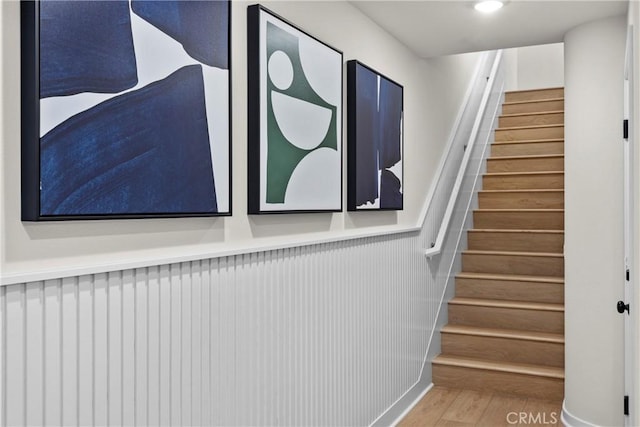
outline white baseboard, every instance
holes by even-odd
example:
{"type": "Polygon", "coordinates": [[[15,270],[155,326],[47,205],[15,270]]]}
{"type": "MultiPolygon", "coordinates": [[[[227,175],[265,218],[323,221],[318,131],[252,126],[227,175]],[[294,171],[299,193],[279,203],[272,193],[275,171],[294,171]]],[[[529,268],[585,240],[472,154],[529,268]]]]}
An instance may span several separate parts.
{"type": "Polygon", "coordinates": [[[395,419],[391,425],[391,427],[394,427],[402,421],[402,420],[422,399],[433,387],[435,385],[431,382],[423,391],[399,416],[395,419]]]}
{"type": "Polygon", "coordinates": [[[575,416],[569,412],[566,406],[566,401],[567,400],[563,401],[561,417],[561,422],[567,427],[597,427],[596,425],[588,422],[580,418],[575,416]]]}
{"type": "Polygon", "coordinates": [[[433,383],[429,382],[429,383],[418,381],[375,420],[368,427],[385,427],[396,426],[423,397],[433,386],[433,383]]]}

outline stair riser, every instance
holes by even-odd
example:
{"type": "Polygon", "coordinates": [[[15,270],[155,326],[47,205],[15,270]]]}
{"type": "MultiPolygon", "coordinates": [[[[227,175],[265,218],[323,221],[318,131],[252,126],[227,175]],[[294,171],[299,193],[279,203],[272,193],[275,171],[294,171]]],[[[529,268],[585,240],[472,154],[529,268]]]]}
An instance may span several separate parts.
{"type": "Polygon", "coordinates": [[[495,134],[495,142],[526,140],[532,140],[551,139],[564,138],[564,126],[555,126],[551,127],[533,128],[511,129],[496,129],[495,134]]]}
{"type": "Polygon", "coordinates": [[[474,228],[483,229],[507,229],[530,230],[564,230],[564,211],[533,211],[535,212],[525,211],[506,212],[500,211],[475,211],[473,215],[474,221],[474,228]]]}
{"type": "Polygon", "coordinates": [[[564,303],[564,288],[562,284],[519,281],[456,278],[456,297],[518,301],[561,304],[564,303]]]}
{"type": "Polygon", "coordinates": [[[543,174],[539,175],[526,175],[504,176],[483,176],[483,189],[488,190],[506,190],[529,189],[564,189],[564,174],[543,174]]]}
{"type": "Polygon", "coordinates": [[[541,332],[564,333],[564,313],[556,311],[533,310],[516,308],[492,307],[451,304],[450,302],[448,313],[449,323],[453,324],[480,327],[530,331],[541,332]]]}
{"type": "Polygon", "coordinates": [[[543,276],[564,277],[564,261],[563,257],[544,256],[528,256],[481,254],[472,254],[464,253],[462,256],[462,271],[467,272],[488,273],[518,275],[543,276]]]}
{"type": "Polygon", "coordinates": [[[498,251],[533,252],[558,253],[563,253],[564,238],[564,234],[560,233],[538,233],[492,232],[476,232],[472,230],[468,232],[468,249],[473,250],[498,251]]]}
{"type": "Polygon", "coordinates": [[[559,367],[564,367],[564,345],[560,343],[493,337],[466,335],[442,332],[442,353],[446,355],[495,361],[499,362],[533,364],[546,366],[559,367]]]}
{"type": "Polygon", "coordinates": [[[564,394],[564,381],[559,379],[508,373],[439,365],[433,364],[433,383],[437,386],[495,392],[539,399],[562,401],[564,394]]]}
{"type": "Polygon", "coordinates": [[[501,116],[499,119],[499,128],[510,127],[530,126],[541,125],[559,125],[564,123],[564,113],[548,113],[546,114],[537,114],[518,116],[501,116]]]}
{"type": "Polygon", "coordinates": [[[504,104],[502,108],[502,115],[526,113],[536,113],[550,111],[564,111],[564,100],[552,100],[550,101],[538,101],[513,104],[504,104]]]}
{"type": "Polygon", "coordinates": [[[491,149],[491,157],[506,156],[542,155],[564,154],[564,142],[534,142],[528,143],[522,142],[520,143],[498,144],[492,144],[491,149]]]}
{"type": "Polygon", "coordinates": [[[484,192],[480,191],[478,199],[480,209],[564,209],[564,192],[560,191],[548,192],[512,192],[502,193],[484,192]]]}
{"type": "Polygon", "coordinates": [[[551,88],[549,89],[508,92],[505,93],[505,102],[517,102],[521,101],[544,100],[556,98],[564,98],[564,88],[551,88]]]}
{"type": "Polygon", "coordinates": [[[514,172],[526,172],[549,171],[564,171],[564,157],[536,158],[512,159],[502,159],[493,157],[488,159],[487,160],[487,173],[514,172]]]}

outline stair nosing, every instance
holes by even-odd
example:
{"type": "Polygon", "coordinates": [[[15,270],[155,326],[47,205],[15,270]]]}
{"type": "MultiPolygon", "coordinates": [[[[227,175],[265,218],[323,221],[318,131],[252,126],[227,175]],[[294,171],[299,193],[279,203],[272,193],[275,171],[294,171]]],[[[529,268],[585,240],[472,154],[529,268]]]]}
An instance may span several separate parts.
{"type": "Polygon", "coordinates": [[[564,257],[564,254],[560,253],[548,252],[534,252],[512,251],[491,251],[475,250],[471,250],[467,249],[462,251],[462,254],[475,255],[487,255],[510,256],[515,256],[538,257],[564,257]]]}
{"type": "Polygon", "coordinates": [[[441,354],[432,360],[432,364],[448,366],[455,366],[463,368],[502,372],[531,376],[544,377],[548,378],[564,380],[564,369],[540,365],[525,364],[501,362],[497,362],[481,359],[471,359],[462,357],[443,355],[441,354]]]}
{"type": "Polygon", "coordinates": [[[497,128],[494,130],[499,131],[509,131],[518,130],[539,129],[544,129],[558,127],[564,127],[564,124],[547,124],[543,125],[537,125],[521,126],[509,127],[497,128]]]}
{"type": "Polygon", "coordinates": [[[564,138],[550,138],[548,139],[542,139],[524,140],[520,140],[500,141],[496,141],[492,142],[492,145],[516,144],[529,143],[543,143],[556,142],[560,142],[564,143],[564,138]]]}
{"type": "Polygon", "coordinates": [[[505,91],[505,94],[520,93],[536,92],[549,91],[563,89],[564,91],[565,87],[563,86],[553,86],[555,87],[541,88],[527,89],[519,90],[515,90],[505,91]]]}
{"type": "Polygon", "coordinates": [[[519,155],[515,156],[511,155],[507,156],[492,156],[487,158],[488,161],[494,161],[515,160],[520,160],[533,159],[535,160],[540,159],[563,158],[566,156],[563,154],[542,154],[540,155],[519,155]]]}
{"type": "Polygon", "coordinates": [[[543,175],[560,174],[564,175],[564,171],[538,171],[534,172],[489,172],[484,174],[484,176],[503,176],[524,175],[543,175]]]}
{"type": "Polygon", "coordinates": [[[564,101],[566,99],[563,97],[555,97],[553,98],[546,98],[535,100],[515,101],[505,102],[501,105],[505,106],[532,103],[547,102],[564,101]]]}
{"type": "Polygon", "coordinates": [[[564,335],[556,333],[521,330],[491,328],[487,328],[474,326],[464,325],[447,324],[441,328],[441,333],[446,333],[460,335],[497,338],[501,338],[526,341],[544,342],[548,343],[565,344],[564,335]]]}
{"type": "Polygon", "coordinates": [[[548,111],[530,112],[519,113],[503,114],[498,117],[500,118],[506,118],[523,117],[539,115],[560,114],[564,114],[565,110],[546,110],[548,111]]]}
{"type": "Polygon", "coordinates": [[[479,193],[495,194],[512,193],[517,193],[521,192],[528,193],[545,193],[560,192],[564,193],[564,189],[507,189],[503,190],[480,190],[479,193]]]}
{"type": "Polygon", "coordinates": [[[511,233],[534,234],[565,234],[564,230],[552,229],[548,230],[544,229],[501,229],[479,228],[475,228],[473,229],[469,229],[468,232],[483,233],[511,233]]]}
{"type": "Polygon", "coordinates": [[[551,209],[543,208],[539,209],[533,208],[503,208],[505,209],[497,208],[481,208],[473,210],[476,212],[500,212],[507,213],[516,212],[537,213],[535,212],[542,213],[553,213],[564,212],[564,209],[551,209]]]}
{"type": "Polygon", "coordinates": [[[488,273],[466,272],[461,272],[456,275],[456,278],[469,279],[486,280],[509,281],[514,281],[533,282],[555,284],[562,285],[566,282],[563,277],[547,276],[538,276],[522,275],[506,274],[488,273]]]}
{"type": "Polygon", "coordinates": [[[448,301],[448,305],[456,305],[482,307],[514,309],[536,311],[560,312],[564,312],[564,304],[533,302],[506,300],[460,297],[455,297],[448,301]]]}

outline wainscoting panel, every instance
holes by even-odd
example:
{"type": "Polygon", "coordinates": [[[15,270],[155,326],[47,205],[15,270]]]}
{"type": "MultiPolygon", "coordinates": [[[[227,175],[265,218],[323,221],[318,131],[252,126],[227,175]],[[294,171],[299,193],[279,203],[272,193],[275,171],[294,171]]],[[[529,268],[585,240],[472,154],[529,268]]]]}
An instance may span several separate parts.
{"type": "Polygon", "coordinates": [[[3,367],[3,425],[368,425],[417,381],[421,370],[429,333],[426,329],[435,317],[433,303],[439,299],[423,253],[418,234],[402,235],[304,247],[2,287],[0,291],[3,367]]]}

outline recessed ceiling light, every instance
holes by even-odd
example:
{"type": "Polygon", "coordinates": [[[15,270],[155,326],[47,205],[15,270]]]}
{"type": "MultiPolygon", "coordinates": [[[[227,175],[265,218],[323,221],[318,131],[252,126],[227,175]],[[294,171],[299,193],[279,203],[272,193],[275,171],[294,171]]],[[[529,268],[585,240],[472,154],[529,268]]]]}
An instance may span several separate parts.
{"type": "Polygon", "coordinates": [[[483,0],[485,1],[480,1],[475,4],[474,7],[477,10],[484,13],[490,13],[494,12],[503,7],[503,2],[498,0],[483,0]]]}

